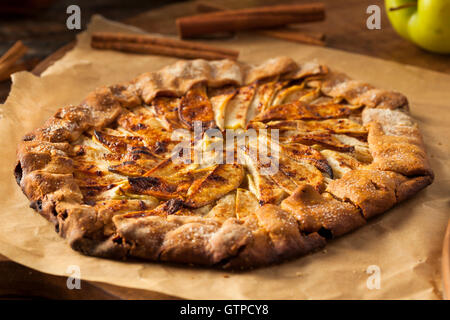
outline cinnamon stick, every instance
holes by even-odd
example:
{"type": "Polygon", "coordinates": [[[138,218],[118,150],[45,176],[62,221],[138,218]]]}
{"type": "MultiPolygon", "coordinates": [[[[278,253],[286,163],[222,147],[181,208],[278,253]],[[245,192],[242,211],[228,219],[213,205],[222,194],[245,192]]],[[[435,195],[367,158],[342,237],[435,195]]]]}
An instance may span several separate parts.
{"type": "Polygon", "coordinates": [[[314,4],[290,5],[284,5],[235,10],[230,10],[201,14],[187,17],[183,17],[176,20],[179,35],[183,38],[206,34],[211,34],[219,32],[226,32],[237,31],[261,28],[277,27],[295,23],[301,23],[325,20],[325,11],[323,3],[312,3],[314,4]]]}
{"type": "Polygon", "coordinates": [[[190,59],[200,58],[210,60],[223,59],[227,58],[232,59],[236,59],[240,55],[238,51],[210,46],[200,43],[190,42],[166,38],[143,35],[134,35],[119,33],[113,33],[99,32],[92,35],[91,47],[99,49],[109,49],[137,53],[161,55],[190,59]]]}
{"type": "Polygon", "coordinates": [[[93,48],[105,50],[115,50],[125,52],[133,53],[150,54],[168,56],[181,58],[186,59],[202,59],[211,60],[230,59],[234,59],[234,57],[213,52],[201,51],[180,48],[168,47],[157,45],[126,42],[100,41],[94,41],[90,43],[93,48]]]}
{"type": "Polygon", "coordinates": [[[211,46],[196,42],[191,42],[167,38],[157,37],[146,35],[134,35],[121,33],[117,33],[97,32],[92,35],[92,41],[109,41],[128,42],[142,44],[149,44],[163,46],[168,47],[207,51],[238,58],[239,52],[235,50],[228,49],[211,46]]]}
{"type": "MultiPolygon", "coordinates": [[[[325,45],[324,39],[326,34],[319,32],[305,32],[303,31],[284,28],[278,28],[276,29],[264,29],[254,31],[259,34],[270,37],[289,41],[316,45],[321,46],[325,45]]],[[[202,12],[211,12],[224,11],[229,9],[225,7],[215,3],[199,1],[196,7],[197,11],[202,12]]]]}
{"type": "Polygon", "coordinates": [[[0,81],[8,79],[12,73],[25,69],[22,64],[18,66],[17,61],[24,56],[28,49],[19,39],[0,59],[0,81]]]}

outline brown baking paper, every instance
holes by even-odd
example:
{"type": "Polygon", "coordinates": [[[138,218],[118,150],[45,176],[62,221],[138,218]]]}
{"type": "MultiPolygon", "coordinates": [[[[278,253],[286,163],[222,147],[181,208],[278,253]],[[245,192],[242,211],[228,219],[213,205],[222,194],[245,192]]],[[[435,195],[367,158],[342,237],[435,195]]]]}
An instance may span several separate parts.
{"type": "Polygon", "coordinates": [[[183,298],[204,299],[345,299],[442,299],[440,268],[442,241],[449,216],[450,164],[448,157],[450,136],[450,76],[417,68],[344,52],[243,34],[234,39],[217,42],[217,45],[241,50],[240,60],[252,63],[258,63],[276,55],[289,55],[299,62],[314,59],[346,72],[351,76],[384,88],[398,90],[409,97],[412,113],[419,122],[436,177],[435,182],[412,199],[401,204],[354,232],[329,242],[324,250],[283,264],[240,273],[155,263],[123,262],[84,256],[74,251],[53,231],[53,226],[29,207],[29,202],[15,182],[13,172],[16,159],[15,150],[19,139],[27,132],[40,125],[60,107],[78,103],[94,88],[131,79],[142,72],[156,70],[176,60],[171,58],[127,54],[116,52],[91,50],[89,46],[89,32],[119,30],[133,32],[141,31],[95,16],[87,32],[80,35],[78,45],[40,77],[24,72],[14,74],[12,90],[6,103],[1,107],[0,132],[0,172],[1,176],[0,195],[0,253],[19,263],[46,273],[68,276],[68,265],[79,265],[82,279],[104,282],[127,287],[146,289],[183,298]],[[370,265],[380,269],[380,289],[368,289],[367,282],[370,276],[367,272],[370,265]]]}

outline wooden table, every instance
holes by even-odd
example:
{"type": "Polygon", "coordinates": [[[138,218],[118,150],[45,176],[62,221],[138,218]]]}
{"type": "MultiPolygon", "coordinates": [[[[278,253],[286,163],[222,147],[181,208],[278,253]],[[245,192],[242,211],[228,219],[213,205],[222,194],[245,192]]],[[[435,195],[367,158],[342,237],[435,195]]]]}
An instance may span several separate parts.
{"type": "MultiPolygon", "coordinates": [[[[219,0],[214,2],[232,9],[265,5],[272,5],[284,3],[299,3],[322,2],[326,4],[326,21],[307,24],[300,26],[305,30],[325,32],[327,38],[326,43],[327,47],[353,52],[408,64],[443,72],[450,73],[450,55],[439,55],[426,52],[397,35],[391,26],[386,15],[384,7],[384,0],[290,0],[285,1],[275,0],[219,0]],[[366,20],[369,16],[366,12],[367,6],[376,4],[381,8],[381,30],[369,30],[366,26],[366,20]]],[[[190,2],[168,6],[141,14],[125,20],[129,23],[146,30],[166,34],[176,34],[176,28],[172,18],[179,17],[196,13],[195,6],[190,2]]]]}
{"type": "MultiPolygon", "coordinates": [[[[327,47],[368,55],[443,72],[450,73],[450,56],[431,54],[420,49],[396,35],[385,16],[383,0],[320,0],[327,4],[327,19],[323,22],[301,26],[305,30],[325,32],[327,47]],[[366,8],[372,4],[378,4],[382,9],[381,30],[367,30],[366,25],[366,8]]],[[[66,278],[49,275],[27,268],[11,261],[0,255],[0,297],[7,298],[25,298],[94,299],[171,299],[172,297],[143,290],[136,290],[98,283],[82,281],[81,290],[68,290],[66,284],[66,278]]],[[[127,23],[141,28],[150,32],[156,32],[164,34],[176,34],[174,19],[178,17],[196,13],[196,7],[193,1],[189,1],[170,5],[129,17],[122,17],[129,11],[116,7],[121,14],[106,14],[107,17],[115,17],[127,23]]],[[[52,55],[34,68],[34,73],[38,75],[54,62],[63,56],[73,45],[74,34],[59,26],[55,32],[60,34],[52,39],[51,35],[44,39],[46,43],[52,43],[53,52],[61,44],[61,38],[65,39],[65,45],[52,55]]],[[[231,9],[238,8],[294,2],[311,2],[312,0],[281,1],[271,0],[225,0],[216,2],[231,9]]],[[[0,101],[6,97],[9,90],[9,83],[2,83],[0,87],[0,101]]],[[[78,1],[88,7],[90,2],[96,4],[101,9],[102,0],[95,1],[78,1]]],[[[4,26],[0,22],[0,40],[4,26]]],[[[45,51],[42,46],[36,45],[37,50],[45,51]]],[[[4,51],[8,47],[3,44],[0,49],[4,51]]],[[[20,23],[16,23],[15,27],[20,29],[20,23]]],[[[88,15],[94,13],[91,7],[88,15]]],[[[34,42],[26,42],[30,47],[34,42]]],[[[40,32],[38,28],[33,32],[40,32]]],[[[81,3],[82,13],[84,8],[81,3]]],[[[133,0],[136,4],[139,0],[133,0]]],[[[43,32],[49,32],[44,28],[43,32]]]]}

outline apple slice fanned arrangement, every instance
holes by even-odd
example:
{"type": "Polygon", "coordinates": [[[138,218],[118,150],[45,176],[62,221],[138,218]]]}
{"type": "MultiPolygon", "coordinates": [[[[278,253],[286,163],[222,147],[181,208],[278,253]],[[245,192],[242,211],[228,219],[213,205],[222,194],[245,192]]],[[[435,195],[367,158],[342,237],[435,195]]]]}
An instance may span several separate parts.
{"type": "Polygon", "coordinates": [[[297,64],[288,57],[270,59],[262,65],[252,66],[229,61],[181,61],[160,71],[142,75],[128,84],[99,89],[90,95],[81,105],[63,108],[41,128],[25,136],[19,148],[16,178],[34,208],[56,225],[57,232],[68,240],[73,248],[90,255],[112,258],[135,258],[233,268],[245,268],[265,265],[301,255],[324,246],[328,239],[344,234],[366,223],[368,218],[383,212],[431,183],[433,178],[417,126],[408,114],[408,102],[404,96],[395,92],[382,90],[331,71],[317,63],[297,64]]]}

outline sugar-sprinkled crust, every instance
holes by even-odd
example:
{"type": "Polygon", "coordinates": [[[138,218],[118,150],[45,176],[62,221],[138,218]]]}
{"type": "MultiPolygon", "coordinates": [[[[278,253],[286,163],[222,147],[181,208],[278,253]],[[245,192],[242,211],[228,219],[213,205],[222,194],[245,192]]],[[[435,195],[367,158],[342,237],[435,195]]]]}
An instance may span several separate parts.
{"type": "MultiPolygon", "coordinates": [[[[67,239],[73,249],[89,255],[119,259],[131,257],[154,261],[164,261],[231,268],[247,268],[261,266],[300,256],[324,246],[328,239],[344,234],[365,224],[367,218],[380,214],[432,183],[433,176],[417,125],[410,115],[407,99],[399,93],[378,89],[368,84],[353,80],[342,74],[329,71],[327,67],[316,63],[297,64],[291,58],[282,57],[269,60],[257,67],[228,60],[207,62],[203,60],[181,61],[156,72],[145,73],[129,83],[100,88],[91,93],[81,104],[62,108],[41,127],[26,135],[20,143],[17,153],[18,161],[15,171],[16,179],[34,209],[54,224],[59,235],[67,239]],[[155,104],[158,97],[181,97],[198,85],[205,85],[210,91],[229,86],[239,87],[274,80],[307,84],[310,95],[315,95],[320,91],[323,97],[314,101],[318,107],[322,101],[341,103],[346,107],[320,120],[345,117],[362,107],[361,123],[350,118],[334,129],[325,129],[334,134],[310,138],[306,129],[300,129],[301,135],[285,136],[286,141],[298,140],[302,147],[286,149],[292,159],[299,158],[303,168],[308,168],[308,179],[316,182],[300,184],[289,170],[293,164],[286,159],[281,171],[285,176],[274,176],[271,184],[258,175],[251,180],[256,191],[237,190],[207,205],[216,206],[213,210],[208,206],[197,207],[187,199],[166,199],[152,203],[135,200],[87,201],[86,195],[74,176],[77,169],[75,143],[87,132],[100,131],[121,119],[126,119],[127,112],[139,106],[155,104]],[[323,146],[332,145],[331,151],[319,153],[311,148],[311,139],[323,146]],[[257,209],[234,213],[236,201],[244,203],[243,207],[257,209]],[[368,150],[365,154],[364,143],[358,144],[358,138],[364,135],[364,130],[368,131],[367,142],[368,150]],[[200,214],[198,210],[209,211],[200,214]],[[345,155],[351,151],[352,157],[345,155]],[[132,212],[145,212],[139,215],[132,212]]],[[[326,127],[329,123],[316,121],[310,117],[291,118],[292,112],[315,114],[309,105],[295,104],[286,107],[283,114],[266,110],[261,116],[265,125],[283,127],[295,125],[297,129],[312,125],[326,127]]],[[[144,183],[138,178],[128,178],[131,183],[144,183]]],[[[237,178],[234,188],[243,182],[237,178]]]]}

